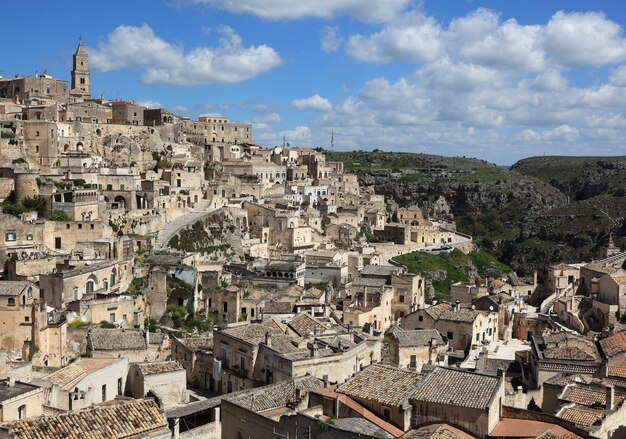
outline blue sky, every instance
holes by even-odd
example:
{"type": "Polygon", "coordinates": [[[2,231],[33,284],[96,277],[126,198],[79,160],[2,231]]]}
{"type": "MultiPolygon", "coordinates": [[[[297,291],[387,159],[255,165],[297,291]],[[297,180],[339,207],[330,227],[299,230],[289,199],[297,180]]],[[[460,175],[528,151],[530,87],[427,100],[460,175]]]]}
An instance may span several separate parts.
{"type": "Polygon", "coordinates": [[[328,147],[332,131],[336,150],[378,149],[478,157],[501,164],[510,164],[522,157],[545,154],[592,155],[626,155],[626,34],[626,9],[621,1],[523,1],[301,0],[140,0],[79,3],[72,1],[45,2],[24,0],[19,4],[29,18],[3,21],[4,35],[14,35],[0,65],[2,77],[46,71],[55,77],[69,79],[71,57],[80,34],[91,55],[93,96],[129,100],[164,108],[194,118],[202,114],[220,113],[236,121],[254,123],[254,141],[267,147],[282,143],[283,136],[292,145],[328,147]]]}

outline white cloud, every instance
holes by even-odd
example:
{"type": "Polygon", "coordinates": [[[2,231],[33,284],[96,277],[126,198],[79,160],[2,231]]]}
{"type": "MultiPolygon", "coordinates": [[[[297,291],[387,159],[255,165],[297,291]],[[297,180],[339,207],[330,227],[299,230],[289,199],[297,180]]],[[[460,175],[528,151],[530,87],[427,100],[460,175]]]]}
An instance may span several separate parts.
{"type": "Polygon", "coordinates": [[[270,113],[266,114],[256,115],[253,119],[255,123],[263,123],[267,124],[274,123],[280,123],[282,119],[281,118],[279,114],[275,113],[270,113]]]}
{"type": "Polygon", "coordinates": [[[328,99],[324,98],[317,94],[303,99],[295,99],[290,103],[297,111],[314,110],[324,112],[330,111],[332,109],[332,105],[328,99]]]}
{"type": "Polygon", "coordinates": [[[621,65],[612,71],[609,79],[610,83],[616,86],[621,87],[626,86],[626,65],[621,65]]]}
{"type": "Polygon", "coordinates": [[[392,20],[410,4],[412,0],[327,0],[305,1],[281,0],[187,0],[182,3],[203,4],[219,8],[232,13],[249,13],[265,19],[274,20],[291,20],[309,17],[325,19],[329,19],[339,15],[348,15],[359,20],[369,22],[383,22],[392,20]]]}
{"type": "Polygon", "coordinates": [[[336,52],[343,43],[343,39],[340,34],[339,28],[331,26],[326,26],[320,31],[321,47],[322,51],[329,53],[336,52]]]}
{"type": "Polygon", "coordinates": [[[306,126],[298,126],[291,130],[286,130],[279,132],[279,136],[281,139],[284,138],[286,142],[297,144],[301,144],[304,142],[311,141],[312,137],[310,128],[306,126]]]}
{"type": "Polygon", "coordinates": [[[481,8],[465,17],[455,19],[451,23],[446,36],[449,42],[449,50],[458,54],[459,58],[467,62],[493,67],[515,69],[519,71],[541,71],[544,67],[544,54],[540,46],[541,26],[521,26],[513,18],[501,24],[498,15],[492,11],[481,8]]]}
{"type": "Polygon", "coordinates": [[[162,104],[160,102],[148,100],[146,101],[139,101],[135,103],[138,105],[143,106],[149,109],[156,109],[163,108],[162,104]]]}
{"type": "Polygon", "coordinates": [[[100,43],[97,49],[90,49],[90,57],[94,71],[108,71],[120,69],[137,68],[145,69],[141,79],[146,83],[155,84],[189,85],[222,83],[234,83],[248,80],[281,64],[282,60],[274,48],[264,45],[244,47],[240,37],[231,28],[224,26],[219,29],[221,36],[217,47],[198,47],[186,53],[181,47],[167,42],[158,37],[148,25],[136,26],[120,26],[108,35],[106,43],[100,43]]]}
{"type": "Polygon", "coordinates": [[[626,60],[626,41],[622,35],[622,28],[616,23],[607,19],[604,14],[597,12],[575,13],[567,13],[560,11],[553,16],[546,27],[545,34],[544,47],[558,63],[566,67],[588,65],[599,66],[621,62],[626,60]]]}
{"type": "Polygon", "coordinates": [[[369,36],[360,35],[354,35],[349,38],[346,50],[353,58],[364,61],[384,63],[396,60],[421,61],[433,61],[440,52],[440,37],[441,29],[434,19],[427,18],[417,13],[412,13],[374,34],[369,36]]]}

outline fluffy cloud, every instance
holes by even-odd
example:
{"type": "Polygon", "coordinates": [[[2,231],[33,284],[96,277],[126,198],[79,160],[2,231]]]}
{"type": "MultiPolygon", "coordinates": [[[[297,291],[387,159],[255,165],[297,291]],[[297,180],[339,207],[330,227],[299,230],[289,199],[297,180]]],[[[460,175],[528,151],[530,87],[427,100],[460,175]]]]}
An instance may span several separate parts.
{"type": "Polygon", "coordinates": [[[189,0],[182,3],[204,4],[225,10],[232,13],[249,13],[265,19],[274,20],[291,20],[309,17],[329,19],[339,15],[348,15],[359,20],[370,22],[382,22],[389,21],[397,17],[409,4],[411,0],[327,0],[305,1],[281,0],[189,0]]]}
{"type": "Polygon", "coordinates": [[[303,99],[296,99],[291,102],[291,104],[297,111],[314,110],[324,112],[330,111],[332,109],[332,105],[328,99],[324,98],[317,94],[303,99]]]}
{"type": "Polygon", "coordinates": [[[107,41],[99,45],[97,49],[90,49],[90,57],[94,71],[108,71],[120,69],[137,68],[145,69],[141,79],[147,84],[191,85],[221,83],[234,83],[248,80],[281,64],[282,60],[274,48],[264,45],[244,47],[240,38],[231,28],[224,26],[219,29],[221,36],[217,47],[199,47],[187,52],[180,47],[167,42],[155,35],[148,24],[137,27],[129,26],[120,26],[108,35],[107,41]]]}
{"type": "Polygon", "coordinates": [[[609,20],[601,13],[596,12],[578,13],[567,13],[560,11],[553,16],[545,29],[544,46],[547,52],[551,54],[557,62],[567,67],[587,65],[599,66],[626,61],[626,41],[623,37],[621,26],[609,20]]]}
{"type": "Polygon", "coordinates": [[[394,60],[423,61],[430,61],[436,58],[441,49],[440,38],[441,29],[433,19],[427,18],[417,13],[411,13],[401,20],[383,28],[378,32],[370,36],[354,35],[349,38],[347,45],[347,51],[353,58],[363,61],[385,63],[394,60]]]}
{"type": "Polygon", "coordinates": [[[325,26],[320,33],[321,45],[322,51],[329,53],[337,51],[343,42],[343,39],[340,35],[338,27],[329,26],[325,26]]]}
{"type": "Polygon", "coordinates": [[[292,130],[288,130],[282,131],[278,134],[282,138],[284,137],[287,142],[306,142],[312,138],[311,134],[311,130],[306,126],[299,126],[292,130]]]}
{"type": "Polygon", "coordinates": [[[148,100],[149,101],[141,101],[137,102],[137,105],[143,106],[149,109],[158,109],[163,107],[161,103],[160,102],[148,100]]]}

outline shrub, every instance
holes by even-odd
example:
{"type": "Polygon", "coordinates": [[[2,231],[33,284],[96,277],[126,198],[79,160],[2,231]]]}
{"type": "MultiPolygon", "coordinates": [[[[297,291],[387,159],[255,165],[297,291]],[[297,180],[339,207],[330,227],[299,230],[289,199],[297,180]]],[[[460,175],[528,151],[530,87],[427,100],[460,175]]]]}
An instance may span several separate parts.
{"type": "Polygon", "coordinates": [[[68,324],[68,329],[82,329],[86,328],[90,326],[90,322],[86,322],[81,320],[74,320],[68,324]]]}
{"type": "Polygon", "coordinates": [[[107,321],[104,320],[100,322],[100,328],[107,329],[113,329],[117,327],[114,323],[111,323],[107,321]]]}

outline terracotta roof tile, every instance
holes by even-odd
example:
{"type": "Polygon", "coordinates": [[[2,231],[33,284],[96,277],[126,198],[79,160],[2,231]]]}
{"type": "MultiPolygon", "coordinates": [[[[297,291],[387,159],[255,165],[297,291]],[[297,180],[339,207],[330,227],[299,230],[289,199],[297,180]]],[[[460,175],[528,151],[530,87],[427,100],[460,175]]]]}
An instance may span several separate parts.
{"type": "Polygon", "coordinates": [[[176,361],[162,361],[160,362],[155,362],[137,363],[137,365],[144,375],[149,375],[179,371],[185,369],[176,361]]]}
{"type": "Polygon", "coordinates": [[[560,418],[578,425],[587,426],[591,426],[599,419],[603,418],[603,412],[601,411],[575,407],[564,407],[556,414],[560,418]]]}
{"type": "Polygon", "coordinates": [[[411,396],[423,375],[414,372],[380,364],[376,364],[368,367],[337,389],[337,392],[345,394],[353,398],[367,399],[375,401],[391,406],[395,406],[403,404],[411,396]]]}
{"type": "Polygon", "coordinates": [[[163,413],[153,400],[135,400],[127,402],[110,404],[102,404],[78,411],[65,413],[55,416],[47,416],[12,422],[0,427],[7,430],[17,439],[70,438],[108,439],[127,438],[158,431],[165,431],[168,427],[167,421],[163,413]]]}
{"type": "Polygon", "coordinates": [[[465,407],[477,409],[483,409],[488,406],[494,394],[499,390],[501,378],[459,370],[437,367],[434,371],[424,377],[411,397],[411,400],[436,403],[452,406],[465,407]]]}
{"type": "Polygon", "coordinates": [[[622,331],[610,336],[603,339],[599,342],[605,354],[610,357],[614,356],[618,354],[626,352],[626,331],[622,331]]]}

